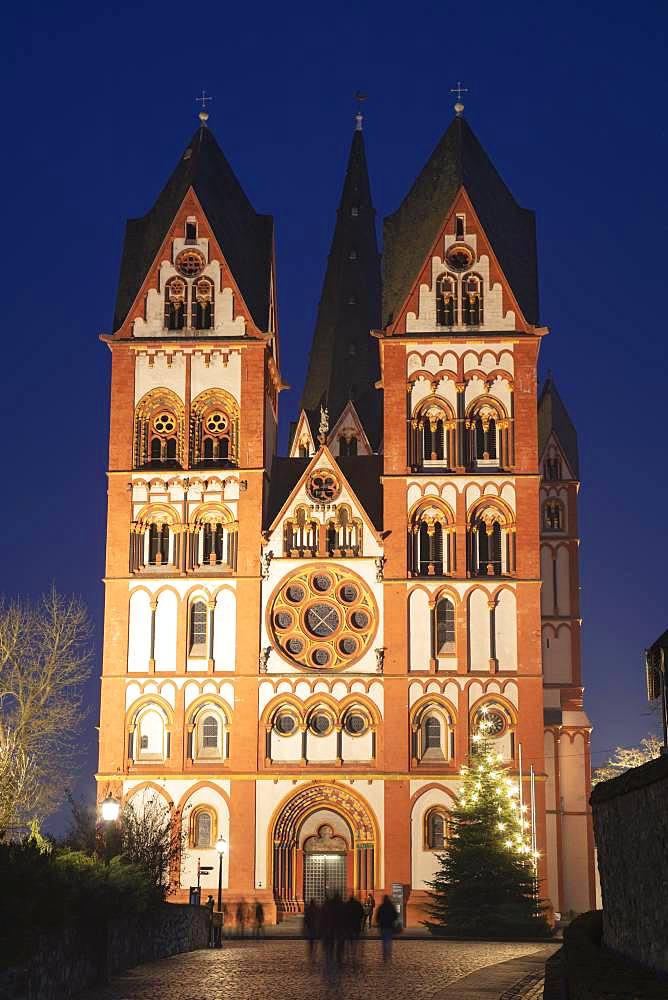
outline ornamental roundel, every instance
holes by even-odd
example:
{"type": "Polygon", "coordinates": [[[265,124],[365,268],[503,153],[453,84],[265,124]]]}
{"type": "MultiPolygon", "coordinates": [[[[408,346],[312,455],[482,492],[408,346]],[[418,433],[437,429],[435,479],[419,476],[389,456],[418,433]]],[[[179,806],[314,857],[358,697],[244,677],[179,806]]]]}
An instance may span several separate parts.
{"type": "Polygon", "coordinates": [[[190,249],[182,251],[177,255],[174,266],[178,273],[188,278],[193,278],[198,276],[203,270],[205,266],[205,261],[203,255],[195,250],[190,249]]]}
{"type": "Polygon", "coordinates": [[[457,243],[449,248],[446,253],[446,259],[447,263],[453,270],[460,271],[466,270],[473,265],[475,258],[473,250],[465,244],[457,243]]]}
{"type": "Polygon", "coordinates": [[[337,476],[329,469],[319,469],[312,473],[306,485],[306,491],[310,499],[318,503],[331,503],[337,499],[341,491],[341,486],[337,476]]]}
{"type": "Polygon", "coordinates": [[[375,635],[377,618],[375,601],[367,585],[357,576],[338,567],[324,565],[296,571],[278,589],[269,608],[269,628],[274,641],[282,654],[299,667],[317,670],[338,670],[351,666],[368,650],[375,635]]]}

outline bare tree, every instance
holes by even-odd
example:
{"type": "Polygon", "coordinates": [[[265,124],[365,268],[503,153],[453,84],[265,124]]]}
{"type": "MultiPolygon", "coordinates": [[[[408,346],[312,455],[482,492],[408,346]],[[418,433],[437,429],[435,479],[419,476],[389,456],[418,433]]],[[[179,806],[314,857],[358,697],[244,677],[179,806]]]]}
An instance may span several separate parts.
{"type": "Polygon", "coordinates": [[[172,882],[176,881],[185,844],[185,836],[180,815],[174,815],[168,805],[156,796],[145,794],[129,801],[122,810],[120,820],[123,860],[143,866],[148,873],[154,886],[164,897],[169,892],[172,882]]]}
{"type": "Polygon", "coordinates": [[[0,750],[12,779],[7,809],[0,819],[0,831],[10,826],[27,825],[32,818],[41,819],[56,809],[63,799],[74,775],[83,749],[79,737],[86,710],[83,701],[83,687],[89,675],[92,661],[91,626],[86,608],[78,598],[61,596],[54,588],[37,601],[18,600],[0,603],[0,750]]]}
{"type": "Polygon", "coordinates": [[[618,776],[633,768],[645,763],[660,756],[662,743],[655,735],[649,735],[640,741],[640,747],[617,747],[613,755],[605,764],[594,771],[592,777],[592,785],[618,776]]]}
{"type": "Polygon", "coordinates": [[[32,814],[39,795],[38,782],[33,760],[17,740],[16,733],[11,729],[5,729],[0,744],[0,836],[3,831],[12,830],[25,833],[27,823],[21,822],[21,818],[32,814]]]}

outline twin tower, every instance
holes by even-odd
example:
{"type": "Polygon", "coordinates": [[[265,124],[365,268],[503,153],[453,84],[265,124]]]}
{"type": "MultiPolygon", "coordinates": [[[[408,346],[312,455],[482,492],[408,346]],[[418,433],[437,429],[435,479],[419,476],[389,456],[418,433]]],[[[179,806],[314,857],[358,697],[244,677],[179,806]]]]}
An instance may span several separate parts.
{"type": "Polygon", "coordinates": [[[575,430],[551,379],[537,394],[537,357],[547,329],[539,324],[534,213],[518,206],[463,117],[455,117],[397,211],[385,219],[380,256],[361,123],[354,132],[317,318],[300,412],[292,425],[288,457],[276,455],[279,396],[282,390],[273,221],[254,210],[208,126],[199,127],[148,215],[127,222],[113,333],[102,337],[112,353],[105,623],[98,788],[144,809],[153,798],[169,810],[185,844],[172,878],[177,900],[198,882],[198,866],[217,865],[216,839],[226,839],[223,882],[227,901],[262,899],[270,919],[279,920],[335,890],[364,896],[393,891],[411,924],[422,917],[427,885],[448,842],[450,813],[481,716],[511,776],[520,784],[537,849],[542,894],[560,912],[589,910],[594,904],[593,843],[588,809],[590,725],[582,705],[577,518],[578,460],[575,430]]]}

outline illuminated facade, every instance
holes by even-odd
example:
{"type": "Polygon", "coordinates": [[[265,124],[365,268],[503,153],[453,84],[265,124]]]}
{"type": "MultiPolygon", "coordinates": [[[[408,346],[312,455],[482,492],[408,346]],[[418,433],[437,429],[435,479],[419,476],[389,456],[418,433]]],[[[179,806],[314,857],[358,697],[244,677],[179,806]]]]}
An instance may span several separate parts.
{"type": "Polygon", "coordinates": [[[535,775],[535,823],[544,893],[558,910],[588,910],[593,902],[593,855],[589,814],[589,723],[583,711],[580,673],[576,503],[578,480],[576,435],[551,380],[537,400],[536,364],[544,329],[538,322],[534,214],[518,207],[463,118],[456,117],[397,211],[385,220],[382,275],[361,125],[355,130],[321,299],[300,413],[292,428],[288,457],[276,456],[280,364],[272,219],[255,212],[208,128],[202,123],[148,216],[128,222],[113,333],[103,338],[112,354],[105,633],[100,732],[99,796],[161,797],[188,841],[175,880],[179,899],[196,880],[197,861],[214,865],[217,834],[229,839],[223,882],[228,900],[260,898],[273,918],[300,911],[306,898],[334,889],[376,894],[403,883],[409,920],[418,919],[437,853],[447,846],[447,822],[478,715],[485,705],[496,745],[512,774],[535,775]]]}

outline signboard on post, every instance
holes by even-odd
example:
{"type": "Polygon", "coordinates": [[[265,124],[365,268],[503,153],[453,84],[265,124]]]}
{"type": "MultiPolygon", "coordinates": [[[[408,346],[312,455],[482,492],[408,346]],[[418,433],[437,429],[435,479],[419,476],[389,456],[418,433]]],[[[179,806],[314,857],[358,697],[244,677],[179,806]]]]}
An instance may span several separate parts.
{"type": "Polygon", "coordinates": [[[400,883],[392,883],[391,890],[391,897],[398,914],[398,924],[402,929],[405,925],[404,889],[404,885],[400,883]]]}

